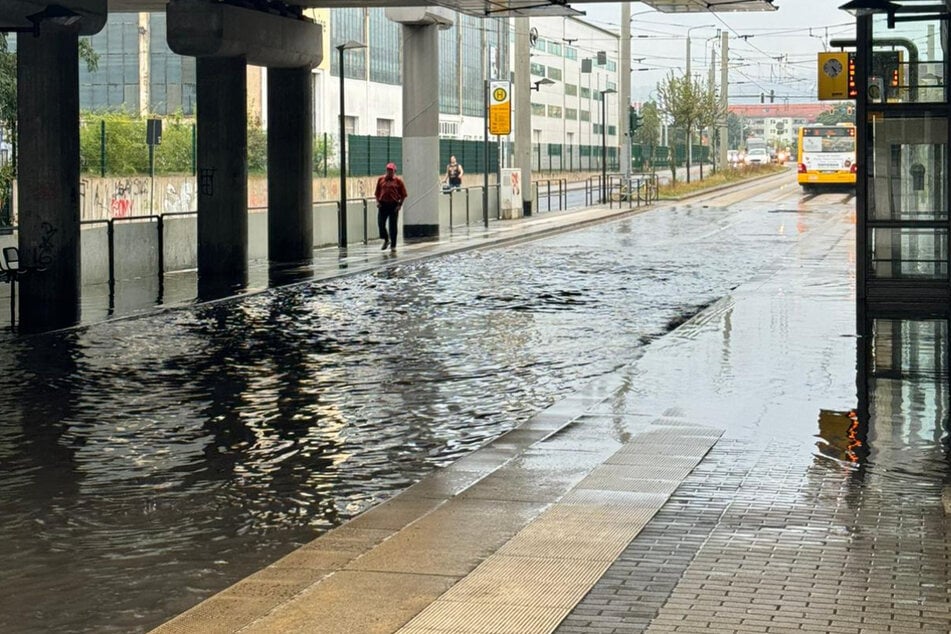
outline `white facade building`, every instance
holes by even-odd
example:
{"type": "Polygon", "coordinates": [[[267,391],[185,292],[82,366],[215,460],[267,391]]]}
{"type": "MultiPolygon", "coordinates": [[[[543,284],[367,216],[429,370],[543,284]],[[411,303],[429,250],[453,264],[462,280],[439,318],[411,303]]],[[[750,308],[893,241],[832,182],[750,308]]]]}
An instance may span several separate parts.
{"type": "MultiPolygon", "coordinates": [[[[551,81],[531,91],[532,127],[531,138],[534,152],[559,153],[565,148],[564,164],[577,163],[581,155],[595,147],[599,156],[602,139],[602,90],[618,90],[619,35],[574,17],[529,18],[532,36],[531,79],[534,85],[541,80],[551,81]]],[[[457,23],[447,31],[441,44],[441,55],[451,56],[460,71],[459,95],[450,101],[457,106],[446,108],[441,96],[440,137],[467,140],[482,140],[484,132],[483,103],[473,104],[473,73],[483,74],[486,67],[500,79],[512,79],[512,50],[515,45],[513,21],[508,19],[477,20],[457,14],[457,23]],[[467,76],[462,73],[464,64],[469,64],[467,76]]],[[[369,80],[373,49],[346,51],[345,65],[352,56],[362,55],[362,77],[346,76],[344,83],[346,114],[345,125],[348,134],[376,136],[402,136],[402,86],[396,83],[383,83],[369,80]]],[[[314,72],[314,130],[317,135],[325,134],[335,139],[339,134],[339,106],[340,80],[331,58],[340,54],[330,44],[334,42],[332,10],[316,18],[325,20],[332,32],[326,39],[325,61],[314,72]]],[[[615,93],[606,95],[606,114],[605,143],[610,149],[618,146],[619,116],[626,116],[627,109],[615,93]]],[[[266,118],[266,69],[258,69],[263,81],[251,83],[259,88],[262,119],[266,118]]],[[[365,36],[372,38],[373,23],[366,17],[365,36]]],[[[500,139],[505,146],[514,141],[514,134],[500,139]]],[[[388,50],[379,54],[399,56],[400,50],[388,50]]],[[[481,99],[482,87],[480,79],[477,98],[481,99]]],[[[364,9],[368,17],[373,9],[364,9]]]]}

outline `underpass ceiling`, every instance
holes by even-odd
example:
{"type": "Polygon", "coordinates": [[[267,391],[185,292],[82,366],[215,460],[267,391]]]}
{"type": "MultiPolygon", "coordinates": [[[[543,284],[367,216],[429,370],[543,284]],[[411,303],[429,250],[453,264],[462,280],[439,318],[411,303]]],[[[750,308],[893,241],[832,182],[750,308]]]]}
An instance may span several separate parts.
{"type": "MultiPolygon", "coordinates": [[[[436,5],[475,16],[502,17],[569,15],[583,15],[585,5],[598,3],[602,0],[356,0],[229,0],[229,3],[250,7],[270,6],[277,12],[289,5],[310,8],[407,7],[436,5]]],[[[0,0],[0,29],[12,27],[28,27],[31,23],[27,17],[44,11],[51,5],[58,5],[85,15],[101,14],[104,0],[0,0]]],[[[643,4],[665,13],[757,11],[775,11],[774,0],[643,0],[643,4]]],[[[137,12],[164,11],[167,0],[108,0],[108,10],[112,12],[137,12]]]]}
{"type": "MultiPolygon", "coordinates": [[[[603,2],[603,0],[498,0],[361,0],[357,1],[339,0],[288,0],[282,3],[312,8],[370,7],[404,7],[437,5],[471,15],[496,17],[511,16],[575,15],[585,12],[583,5],[603,2]]],[[[643,0],[642,4],[666,13],[699,12],[767,11],[775,10],[774,0],[643,0]]],[[[166,0],[109,0],[110,11],[164,11],[166,0]]]]}

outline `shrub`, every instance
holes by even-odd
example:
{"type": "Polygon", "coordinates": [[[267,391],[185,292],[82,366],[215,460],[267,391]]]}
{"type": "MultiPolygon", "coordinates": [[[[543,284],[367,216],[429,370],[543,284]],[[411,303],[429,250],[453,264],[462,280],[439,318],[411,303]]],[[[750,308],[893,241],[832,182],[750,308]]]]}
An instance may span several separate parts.
{"type": "MultiPolygon", "coordinates": [[[[103,152],[105,155],[104,173],[111,175],[130,175],[149,174],[149,149],[146,139],[146,119],[132,114],[119,112],[86,113],[81,117],[80,134],[80,166],[83,173],[99,174],[103,167],[103,152]]],[[[179,114],[163,117],[162,141],[154,149],[154,164],[156,174],[188,174],[194,171],[194,145],[195,121],[179,114]]],[[[267,163],[266,134],[259,126],[251,124],[248,129],[248,172],[265,172],[267,163]]]]}

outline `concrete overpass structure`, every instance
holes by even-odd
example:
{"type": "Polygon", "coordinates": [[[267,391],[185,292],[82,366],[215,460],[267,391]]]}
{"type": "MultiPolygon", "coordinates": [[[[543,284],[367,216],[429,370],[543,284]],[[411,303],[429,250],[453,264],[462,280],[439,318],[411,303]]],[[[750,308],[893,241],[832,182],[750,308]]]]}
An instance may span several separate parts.
{"type": "MultiPolygon", "coordinates": [[[[299,0],[287,3],[264,0],[173,0],[168,3],[152,0],[5,0],[0,6],[0,31],[17,33],[19,138],[18,167],[19,247],[21,262],[36,271],[21,280],[20,320],[25,330],[47,330],[77,322],[80,294],[78,38],[102,30],[109,12],[167,11],[167,42],[175,53],[196,57],[197,83],[198,249],[199,295],[212,297],[244,283],[247,273],[247,205],[246,112],[244,106],[246,93],[245,64],[268,66],[269,259],[276,265],[304,261],[312,257],[312,97],[311,69],[322,61],[321,28],[306,18],[304,9],[360,6],[385,7],[389,18],[403,25],[403,71],[404,153],[401,169],[412,193],[404,209],[404,237],[424,239],[438,234],[438,187],[429,176],[438,172],[438,30],[452,22],[452,10],[487,18],[580,14],[564,0],[469,0],[420,2],[412,0],[299,0]]],[[[645,0],[644,4],[664,12],[773,11],[773,0],[645,0]]],[[[527,28],[517,29],[514,97],[517,103],[531,102],[527,28]]],[[[516,136],[516,153],[530,156],[529,125],[518,125],[524,136],[516,136]]],[[[523,174],[525,196],[530,195],[529,174],[523,174]]],[[[591,0],[577,0],[571,4],[582,6],[591,0]]]]}

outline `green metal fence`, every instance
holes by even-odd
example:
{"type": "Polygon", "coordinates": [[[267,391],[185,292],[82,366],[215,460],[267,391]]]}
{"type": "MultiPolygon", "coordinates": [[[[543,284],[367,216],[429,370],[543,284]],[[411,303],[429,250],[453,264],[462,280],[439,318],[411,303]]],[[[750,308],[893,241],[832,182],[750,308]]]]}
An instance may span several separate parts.
{"type": "MultiPolygon", "coordinates": [[[[402,159],[402,137],[384,137],[353,135],[348,135],[347,157],[348,174],[355,177],[381,174],[388,162],[400,163],[402,159]]],[[[498,171],[498,143],[488,142],[488,149],[482,141],[446,139],[439,139],[439,158],[440,172],[449,161],[449,156],[455,156],[466,172],[483,173],[487,164],[489,173],[498,171]]]]}

